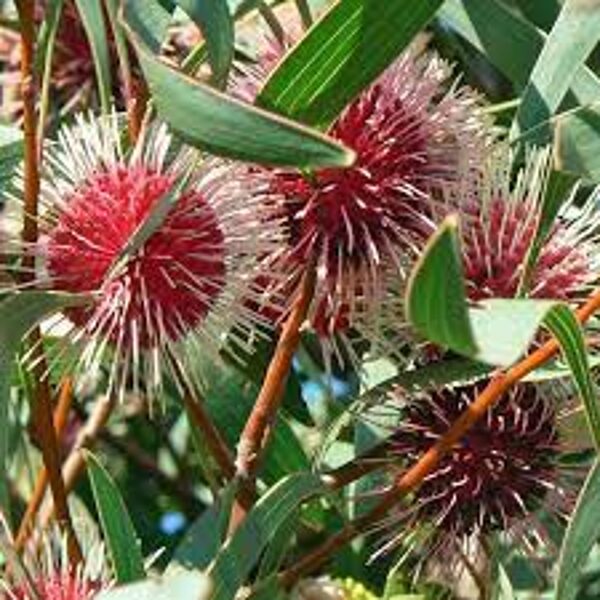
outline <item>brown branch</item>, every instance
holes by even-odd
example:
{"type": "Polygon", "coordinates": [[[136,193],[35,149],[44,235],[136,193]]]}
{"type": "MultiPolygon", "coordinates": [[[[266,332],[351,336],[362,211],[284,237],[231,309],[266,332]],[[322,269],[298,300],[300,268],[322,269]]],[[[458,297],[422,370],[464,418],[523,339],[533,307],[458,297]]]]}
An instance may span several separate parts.
{"type": "MultiPolygon", "coordinates": [[[[101,431],[110,417],[115,403],[113,396],[107,396],[98,401],[88,420],[82,428],[79,433],[73,448],[64,463],[62,471],[62,475],[66,492],[69,493],[73,490],[79,478],[85,469],[85,450],[93,447],[101,431]]],[[[42,527],[46,527],[53,516],[55,512],[55,505],[51,505],[43,508],[40,512],[40,520],[42,527]]],[[[58,509],[56,506],[56,513],[58,516],[58,509]]]]}
{"type": "Polygon", "coordinates": [[[236,461],[236,474],[239,479],[253,482],[260,464],[261,454],[266,445],[272,425],[276,417],[294,355],[298,347],[301,336],[300,329],[305,320],[314,295],[316,273],[315,268],[312,263],[307,269],[302,279],[300,289],[289,316],[283,328],[272,359],[267,370],[262,386],[239,440],[236,461]]]}
{"type": "Polygon", "coordinates": [[[139,78],[131,80],[131,96],[128,100],[127,112],[128,118],[128,130],[131,141],[135,143],[140,133],[146,112],[147,105],[149,98],[149,94],[147,86],[143,79],[139,78]]]}
{"type": "MultiPolygon", "coordinates": [[[[372,528],[395,506],[409,493],[415,490],[422,482],[437,466],[441,460],[454,446],[501,397],[512,386],[553,357],[559,351],[559,344],[555,339],[551,339],[516,365],[505,371],[497,373],[482,392],[452,425],[448,431],[409,469],[397,480],[392,488],[382,496],[379,502],[371,511],[351,522],[321,545],[291,567],[280,574],[280,583],[286,587],[290,587],[302,576],[313,571],[346,544],[359,535],[366,533],[372,528]]],[[[596,291],[577,312],[578,321],[584,324],[600,307],[600,291],[596,291]]]]}
{"type": "MultiPolygon", "coordinates": [[[[48,485],[48,471],[43,465],[38,474],[32,495],[22,520],[16,537],[15,544],[16,549],[20,552],[23,548],[32,531],[37,513],[43,501],[48,485]]],[[[71,377],[66,377],[62,384],[54,416],[54,426],[56,433],[57,439],[61,439],[65,431],[73,398],[73,383],[71,377]]]]}
{"type": "MultiPolygon", "coordinates": [[[[21,91],[23,103],[24,157],[24,210],[23,239],[26,249],[34,244],[38,237],[38,205],[40,185],[37,139],[36,90],[34,74],[36,30],[34,17],[35,5],[34,0],[17,0],[16,5],[18,13],[21,32],[21,91]]],[[[64,485],[61,475],[59,448],[53,423],[52,400],[47,374],[47,367],[40,330],[36,328],[30,336],[29,341],[33,348],[34,404],[32,408],[33,420],[41,447],[44,465],[47,470],[50,487],[57,509],[58,518],[66,533],[70,560],[73,564],[80,562],[82,557],[70,517],[64,485]]],[[[23,258],[23,281],[34,281],[35,255],[28,251],[23,258]]]]}

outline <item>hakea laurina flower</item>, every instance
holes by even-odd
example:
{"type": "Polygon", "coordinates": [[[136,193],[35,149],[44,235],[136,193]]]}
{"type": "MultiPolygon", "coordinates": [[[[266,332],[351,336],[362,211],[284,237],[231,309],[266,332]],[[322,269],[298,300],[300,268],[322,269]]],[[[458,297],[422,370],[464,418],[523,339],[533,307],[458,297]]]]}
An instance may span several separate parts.
{"type": "Polygon", "coordinates": [[[261,304],[252,287],[264,259],[278,250],[281,241],[279,223],[259,194],[248,198],[243,187],[246,168],[211,159],[201,162],[198,152],[184,148],[176,152],[165,126],[155,126],[143,132],[132,150],[124,152],[116,116],[98,120],[79,118],[75,127],[61,129],[58,143],[47,151],[41,191],[40,243],[23,251],[37,253],[43,270],[34,283],[40,288],[91,295],[90,304],[65,311],[66,317],[73,327],[66,341],[87,344],[81,360],[84,365],[97,365],[105,354],[113,357],[109,381],[122,387],[130,376],[134,384],[141,377],[149,388],[159,387],[163,350],[172,355],[199,342],[205,350],[219,346],[226,332],[234,339],[237,331],[245,340],[262,318],[247,303],[261,304]],[[171,208],[161,214],[167,200],[171,208]]]}
{"type": "MultiPolygon", "coordinates": [[[[434,231],[432,204],[441,196],[441,189],[456,186],[459,179],[472,177],[490,140],[490,130],[478,107],[477,99],[470,89],[448,84],[450,73],[448,66],[435,55],[419,53],[411,49],[403,54],[377,81],[350,104],[327,132],[357,153],[356,163],[350,168],[321,169],[307,175],[294,171],[271,170],[271,184],[273,192],[286,198],[284,210],[289,227],[288,252],[281,265],[295,280],[309,262],[316,262],[318,281],[311,317],[313,329],[327,344],[350,329],[361,328],[372,342],[378,342],[370,317],[377,314],[390,285],[397,287],[398,274],[405,276],[408,255],[434,231]]],[[[235,79],[234,94],[249,100],[259,86],[250,75],[241,81],[235,79]]],[[[276,62],[276,45],[272,42],[256,69],[266,71],[276,62]]]]}
{"type": "Polygon", "coordinates": [[[0,599],[5,600],[90,600],[102,591],[109,589],[112,584],[108,560],[103,544],[89,535],[85,538],[83,551],[84,561],[76,567],[69,566],[66,538],[54,529],[50,532],[35,537],[25,551],[22,561],[8,547],[2,550],[8,550],[8,568],[5,575],[0,582],[0,599]]]}
{"type": "MultiPolygon", "coordinates": [[[[455,546],[479,541],[482,537],[496,532],[505,534],[516,541],[529,543],[533,549],[544,537],[544,531],[534,514],[541,508],[560,519],[575,500],[576,482],[581,481],[580,473],[560,463],[565,446],[559,434],[557,401],[549,387],[531,383],[522,383],[505,394],[501,399],[447,454],[416,491],[409,505],[395,516],[402,524],[402,540],[407,540],[419,530],[429,531],[432,551],[455,550],[455,546]]],[[[398,407],[398,422],[390,440],[390,462],[393,478],[418,459],[445,434],[450,426],[469,406],[485,386],[484,382],[432,390],[406,402],[402,391],[395,391],[392,396],[398,407]]],[[[402,541],[396,537],[383,550],[402,541]]]]}
{"type": "MultiPolygon", "coordinates": [[[[62,114],[75,109],[97,103],[94,58],[85,29],[74,0],[65,0],[57,32],[51,71],[52,100],[62,114]]],[[[10,117],[19,117],[22,107],[20,84],[20,55],[19,36],[12,31],[3,31],[0,47],[0,61],[5,63],[5,70],[0,80],[3,84],[3,112],[10,117]]],[[[111,71],[116,78],[119,71],[117,52],[111,33],[108,37],[109,55],[112,67],[111,71]]],[[[36,0],[36,15],[38,23],[42,22],[49,3],[45,0],[36,0]]],[[[123,106],[124,102],[120,87],[115,80],[113,96],[118,106],[123,106]]]]}
{"type": "Polygon", "coordinates": [[[598,279],[600,271],[600,254],[598,250],[598,226],[600,215],[597,206],[597,194],[593,192],[582,208],[574,205],[575,190],[566,198],[556,221],[541,247],[537,261],[530,273],[525,274],[528,257],[541,216],[541,208],[551,165],[550,150],[540,150],[530,153],[523,168],[514,180],[511,176],[511,157],[509,152],[502,148],[490,155],[478,181],[447,191],[448,204],[444,210],[460,215],[464,269],[468,298],[474,301],[490,298],[513,298],[520,290],[530,297],[582,301],[598,279]]]}

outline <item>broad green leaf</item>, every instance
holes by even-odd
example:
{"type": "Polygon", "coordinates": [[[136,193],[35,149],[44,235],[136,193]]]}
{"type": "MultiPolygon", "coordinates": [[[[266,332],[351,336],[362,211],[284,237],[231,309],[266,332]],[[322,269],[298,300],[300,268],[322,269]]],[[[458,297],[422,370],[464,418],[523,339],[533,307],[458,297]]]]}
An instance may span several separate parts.
{"type": "Polygon", "coordinates": [[[592,378],[589,359],[582,330],[574,314],[567,306],[558,305],[546,316],[545,324],[559,342],[565,359],[569,365],[576,385],[584,405],[591,435],[596,447],[600,452],[600,406],[598,400],[598,391],[592,378]]]}
{"type": "Polygon", "coordinates": [[[75,0],[80,17],[85,29],[91,49],[95,67],[98,90],[103,113],[108,113],[111,108],[112,87],[111,80],[111,65],[109,47],[107,39],[107,33],[101,0],[75,0]]]}
{"type": "Polygon", "coordinates": [[[131,31],[130,37],[135,48],[159,114],[181,137],[192,145],[205,149],[215,154],[261,163],[305,167],[328,166],[350,166],[355,158],[354,153],[326,136],[278,116],[240,102],[186,76],[157,59],[144,45],[136,34],[131,31]]]}
{"type": "Polygon", "coordinates": [[[555,151],[557,162],[557,167],[564,171],[576,174],[584,178],[587,183],[596,183],[600,181],[600,111],[596,108],[591,108],[571,112],[557,117],[555,125],[555,151]]]}
{"type": "MultiPolygon", "coordinates": [[[[512,81],[518,91],[523,90],[528,83],[537,58],[545,43],[546,36],[534,26],[519,17],[497,0],[447,0],[438,13],[442,20],[480,51],[503,73],[512,81]]],[[[580,104],[588,104],[597,100],[600,93],[600,81],[590,69],[582,65],[576,71],[572,89],[580,104]]]]}
{"type": "Polygon", "coordinates": [[[560,3],[556,0],[543,0],[541,3],[540,0],[517,0],[517,4],[525,17],[532,23],[545,30],[550,30],[557,18],[560,12],[560,3]]]}
{"type": "MultiPolygon", "coordinates": [[[[539,56],[521,100],[511,132],[511,137],[515,139],[541,124],[554,114],[570,88],[576,74],[600,39],[600,6],[580,0],[566,0],[559,16],[539,56]],[[577,44],[572,43],[574,39],[578,40],[577,44]]],[[[545,143],[547,136],[542,129],[537,129],[536,140],[545,143]]]]}
{"type": "Polygon", "coordinates": [[[179,572],[167,575],[159,579],[150,579],[140,582],[118,587],[101,593],[94,598],[98,600],[209,600],[211,596],[211,583],[209,578],[201,572],[180,570],[179,572]]]}
{"type": "Polygon", "coordinates": [[[234,53],[234,35],[233,22],[226,0],[176,0],[177,3],[201,29],[206,42],[209,60],[213,73],[214,80],[218,87],[224,87],[227,81],[227,76],[233,61],[234,53]]]}
{"type": "Polygon", "coordinates": [[[456,218],[448,217],[432,237],[414,269],[409,282],[406,299],[407,315],[412,324],[431,341],[480,362],[501,366],[509,366],[519,359],[530,346],[540,326],[558,303],[550,300],[494,299],[482,301],[472,308],[468,307],[463,279],[461,253],[456,218]]]}
{"type": "Polygon", "coordinates": [[[441,0],[342,0],[329,11],[292,52],[288,54],[281,65],[272,75],[259,95],[257,101],[261,106],[314,126],[326,127],[358,93],[370,84],[408,45],[416,34],[426,26],[442,3],[441,0]]]}
{"type": "Polygon", "coordinates": [[[141,39],[146,46],[154,53],[158,53],[166,36],[169,25],[172,19],[172,15],[175,9],[174,0],[124,0],[122,12],[124,21],[129,24],[129,26],[141,39]]]}
{"type": "Polygon", "coordinates": [[[14,357],[18,350],[22,339],[36,324],[46,316],[71,306],[80,305],[85,301],[79,296],[33,291],[14,293],[0,303],[0,423],[6,424],[0,430],[0,506],[5,514],[11,514],[8,509],[9,503],[7,467],[9,435],[8,405],[10,392],[11,373],[14,357]]]}
{"type": "Polygon", "coordinates": [[[215,558],[226,536],[235,494],[235,486],[230,483],[225,489],[214,505],[207,508],[197,520],[189,527],[180,543],[176,548],[170,568],[175,563],[187,568],[206,569],[215,558]]]}
{"type": "Polygon", "coordinates": [[[278,529],[301,504],[312,497],[325,494],[327,490],[318,475],[299,473],[285,478],[263,495],[233,535],[223,547],[209,573],[213,581],[214,589],[213,600],[233,600],[237,592],[244,583],[252,570],[257,564],[265,548],[278,529]]]}
{"type": "Polygon", "coordinates": [[[86,458],[90,481],[102,528],[110,553],[116,578],[119,583],[128,583],[143,579],[145,575],[144,563],[139,540],[134,528],[122,497],[115,483],[102,465],[91,453],[87,453],[86,458]]]}
{"type": "Polygon", "coordinates": [[[531,278],[544,243],[551,230],[562,205],[574,194],[577,188],[578,177],[572,174],[558,171],[552,171],[549,176],[540,210],[540,218],[536,228],[535,235],[528,252],[525,266],[519,287],[518,295],[522,295],[528,290],[531,278]]]}
{"type": "Polygon", "coordinates": [[[408,320],[430,340],[438,344],[451,348],[464,355],[471,356],[476,355],[477,347],[470,321],[465,298],[466,294],[462,270],[461,251],[457,233],[458,223],[455,217],[448,217],[429,241],[411,275],[406,296],[406,309],[408,320]]]}
{"type": "Polygon", "coordinates": [[[575,600],[578,596],[578,580],[583,566],[593,546],[600,537],[600,520],[598,516],[598,505],[600,501],[600,462],[596,461],[587,478],[586,482],[581,491],[564,538],[559,559],[559,569],[554,599],[559,600],[575,600]]]}

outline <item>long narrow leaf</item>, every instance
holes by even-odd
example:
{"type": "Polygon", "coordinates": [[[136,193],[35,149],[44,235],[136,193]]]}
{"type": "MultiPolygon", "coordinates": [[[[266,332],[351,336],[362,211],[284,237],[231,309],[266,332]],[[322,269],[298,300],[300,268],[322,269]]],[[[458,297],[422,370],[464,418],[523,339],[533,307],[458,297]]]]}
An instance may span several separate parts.
{"type": "MultiPolygon", "coordinates": [[[[539,56],[524,93],[511,132],[513,140],[541,124],[554,114],[570,88],[576,74],[600,39],[600,8],[592,3],[584,3],[579,0],[567,0],[539,56]],[[577,44],[572,43],[574,39],[578,40],[577,44]]],[[[535,138],[544,142],[544,132],[540,128],[535,138]]]]}
{"type": "Polygon", "coordinates": [[[355,96],[372,82],[399,54],[422,28],[432,19],[443,0],[342,0],[336,4],[287,57],[268,81],[258,98],[257,102],[264,107],[312,125],[326,127],[355,96]]]}
{"type": "Polygon", "coordinates": [[[101,464],[92,454],[87,453],[87,463],[89,476],[104,535],[109,548],[117,581],[121,583],[130,583],[144,578],[145,572],[141,550],[140,543],[120,493],[115,483],[101,464]]]}

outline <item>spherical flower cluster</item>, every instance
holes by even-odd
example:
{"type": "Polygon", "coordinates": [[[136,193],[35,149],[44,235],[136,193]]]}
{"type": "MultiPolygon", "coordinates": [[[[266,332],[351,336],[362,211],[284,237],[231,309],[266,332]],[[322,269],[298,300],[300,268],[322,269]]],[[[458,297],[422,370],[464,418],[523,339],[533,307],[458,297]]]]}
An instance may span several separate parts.
{"type": "Polygon", "coordinates": [[[0,584],[0,599],[5,600],[90,600],[99,593],[110,588],[112,584],[107,557],[102,543],[87,536],[85,543],[84,561],[75,568],[69,564],[66,540],[55,528],[49,532],[32,539],[24,554],[22,562],[16,567],[10,559],[7,564],[11,566],[0,584]]]}
{"type": "MultiPolygon", "coordinates": [[[[478,163],[492,136],[473,92],[467,88],[447,85],[451,74],[447,65],[436,56],[409,50],[402,55],[376,82],[351,103],[327,132],[357,153],[356,163],[349,168],[321,169],[307,175],[295,171],[273,170],[271,184],[274,193],[287,199],[283,209],[289,228],[288,251],[278,266],[297,281],[307,264],[316,263],[318,282],[310,320],[313,328],[326,344],[356,327],[374,343],[381,342],[380,331],[372,317],[379,312],[395,279],[404,277],[415,252],[435,229],[433,204],[441,197],[443,189],[454,187],[463,179],[471,179],[478,170],[478,163]]],[[[250,99],[258,87],[254,78],[235,82],[234,93],[250,99]]],[[[268,71],[276,61],[276,48],[272,43],[259,65],[259,71],[268,71]]]]}
{"type": "MultiPolygon", "coordinates": [[[[74,1],[66,0],[62,9],[53,52],[51,78],[52,101],[56,104],[58,111],[64,114],[79,108],[92,106],[98,104],[95,64],[93,54],[86,31],[74,1]]],[[[0,59],[6,65],[3,77],[3,112],[11,117],[20,117],[22,103],[19,82],[20,55],[19,36],[9,31],[3,31],[0,59]]],[[[107,36],[111,70],[116,79],[119,72],[119,66],[116,48],[111,32],[107,36]]],[[[37,0],[36,5],[36,19],[40,24],[47,15],[49,4],[46,0],[37,0]]],[[[123,96],[116,80],[112,91],[117,106],[124,106],[123,96]]]]}
{"type": "Polygon", "coordinates": [[[540,245],[538,257],[530,272],[526,272],[529,255],[542,215],[542,206],[551,164],[550,150],[533,151],[527,158],[525,166],[518,174],[514,183],[511,175],[512,155],[504,148],[499,148],[484,161],[480,178],[456,189],[448,188],[446,211],[455,212],[460,216],[462,239],[464,271],[468,297],[474,301],[490,298],[513,298],[520,291],[533,298],[558,299],[577,302],[583,300],[598,279],[600,264],[598,249],[598,226],[600,215],[596,205],[596,194],[592,193],[583,207],[574,206],[575,190],[564,201],[557,219],[540,245]]]}
{"type": "Polygon", "coordinates": [[[247,200],[243,191],[245,167],[203,158],[187,148],[176,152],[164,125],[144,131],[132,151],[123,150],[116,116],[96,121],[80,119],[75,127],[62,129],[57,145],[48,150],[40,200],[43,206],[40,243],[31,249],[39,256],[44,272],[35,283],[51,290],[90,295],[87,305],[64,312],[73,328],[67,342],[85,341],[82,365],[97,365],[108,351],[113,357],[110,380],[122,389],[128,378],[143,379],[148,390],[160,388],[162,353],[175,354],[186,344],[201,343],[205,350],[222,346],[224,334],[239,332],[246,340],[262,317],[245,302],[249,297],[257,307],[261,300],[253,290],[253,280],[261,270],[264,257],[276,252],[282,242],[278,221],[258,195],[247,200]]]}

